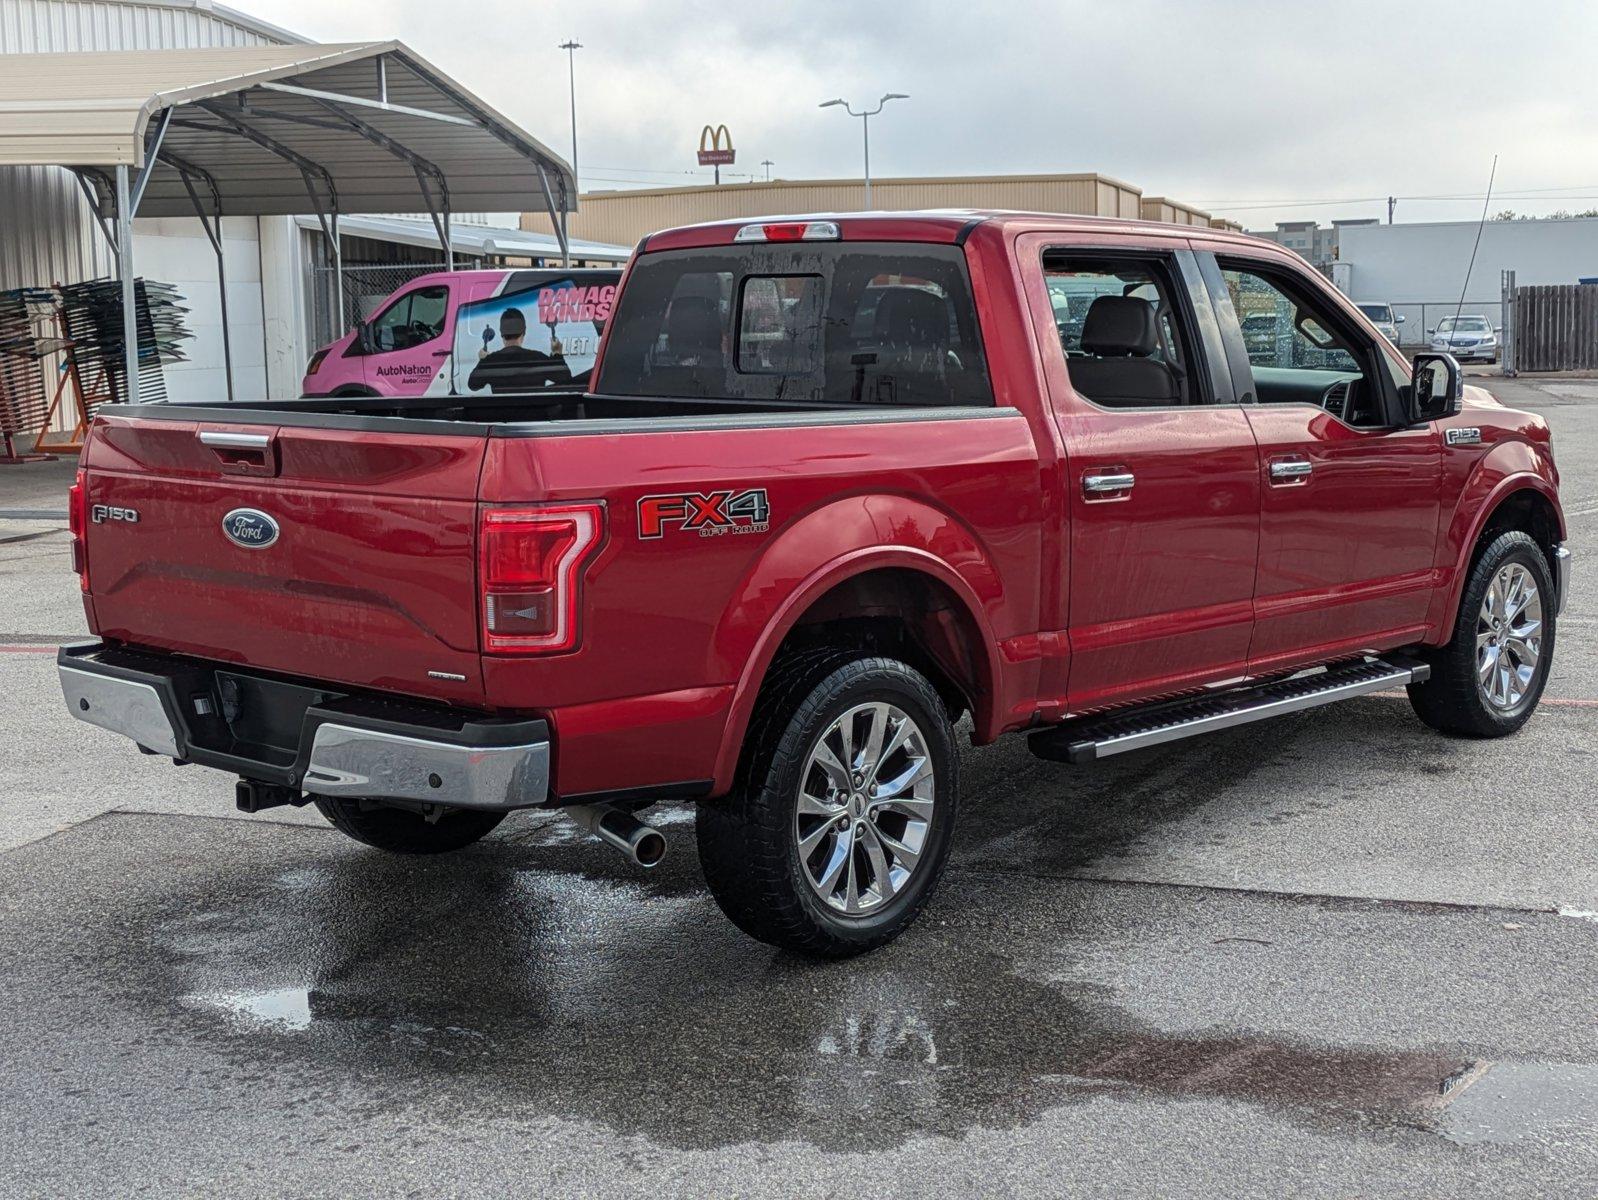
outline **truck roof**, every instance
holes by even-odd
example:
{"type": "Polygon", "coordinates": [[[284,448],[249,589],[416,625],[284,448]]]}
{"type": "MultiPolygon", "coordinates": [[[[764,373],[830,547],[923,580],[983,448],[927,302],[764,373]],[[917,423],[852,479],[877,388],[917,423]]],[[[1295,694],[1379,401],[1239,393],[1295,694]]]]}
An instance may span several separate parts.
{"type": "Polygon", "coordinates": [[[749,225],[815,221],[838,222],[844,240],[870,240],[954,243],[961,241],[977,225],[996,225],[1006,229],[1023,228],[1029,231],[1090,232],[1121,232],[1131,235],[1179,238],[1202,236],[1209,239],[1257,246],[1259,239],[1224,229],[1131,219],[990,209],[932,209],[885,212],[831,212],[741,217],[672,228],[646,236],[640,244],[640,252],[715,246],[731,244],[738,229],[749,225]]]}

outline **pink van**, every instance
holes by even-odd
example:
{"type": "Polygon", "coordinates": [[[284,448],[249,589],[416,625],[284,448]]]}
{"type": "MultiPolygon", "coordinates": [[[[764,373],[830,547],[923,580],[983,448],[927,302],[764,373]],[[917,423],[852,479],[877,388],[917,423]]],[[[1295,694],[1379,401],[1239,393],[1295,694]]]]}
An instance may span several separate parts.
{"type": "Polygon", "coordinates": [[[441,272],[420,276],[395,292],[370,319],[311,356],[301,388],[305,397],[352,396],[420,396],[534,392],[547,389],[582,390],[586,384],[621,273],[619,269],[503,269],[441,272]]]}

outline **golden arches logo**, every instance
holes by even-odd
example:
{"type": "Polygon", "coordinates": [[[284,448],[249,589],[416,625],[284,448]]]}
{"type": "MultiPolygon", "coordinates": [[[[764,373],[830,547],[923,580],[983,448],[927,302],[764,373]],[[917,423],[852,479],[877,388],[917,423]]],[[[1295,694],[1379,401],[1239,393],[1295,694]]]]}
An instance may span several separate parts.
{"type": "Polygon", "coordinates": [[[698,160],[701,165],[725,165],[735,162],[735,152],[730,132],[725,124],[714,125],[706,124],[702,130],[699,143],[698,160]]]}

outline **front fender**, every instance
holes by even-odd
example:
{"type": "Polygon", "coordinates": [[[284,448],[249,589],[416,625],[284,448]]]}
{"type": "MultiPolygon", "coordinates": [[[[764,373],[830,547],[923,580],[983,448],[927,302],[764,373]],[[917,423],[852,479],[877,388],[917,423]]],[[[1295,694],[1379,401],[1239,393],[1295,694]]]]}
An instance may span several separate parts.
{"type": "Polygon", "coordinates": [[[942,583],[960,600],[981,640],[972,655],[986,676],[975,716],[979,738],[991,738],[1005,708],[996,627],[1016,616],[999,570],[972,530],[950,514],[924,502],[900,495],[865,495],[831,502],[789,525],[753,564],[725,611],[714,638],[718,656],[742,665],[716,765],[715,788],[717,795],[730,788],[757,694],[779,646],[816,600],[846,580],[873,570],[896,568],[917,571],[942,583]]]}
{"type": "Polygon", "coordinates": [[[1530,490],[1545,499],[1552,506],[1561,540],[1567,532],[1559,495],[1557,476],[1549,454],[1524,441],[1502,441],[1475,462],[1444,527],[1438,562],[1447,573],[1432,615],[1437,643],[1451,639],[1475,547],[1495,512],[1515,493],[1530,490]]]}

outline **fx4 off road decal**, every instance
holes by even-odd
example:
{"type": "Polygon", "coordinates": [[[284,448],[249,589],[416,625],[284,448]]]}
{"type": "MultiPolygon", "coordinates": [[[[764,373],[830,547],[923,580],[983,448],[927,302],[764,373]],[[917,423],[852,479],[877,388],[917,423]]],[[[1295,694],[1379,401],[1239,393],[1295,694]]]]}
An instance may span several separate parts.
{"type": "Polygon", "coordinates": [[[766,489],[760,488],[737,491],[727,489],[704,493],[695,492],[644,496],[638,502],[639,535],[641,539],[657,539],[662,537],[668,528],[697,532],[701,537],[766,532],[769,527],[769,505],[766,489]]]}

